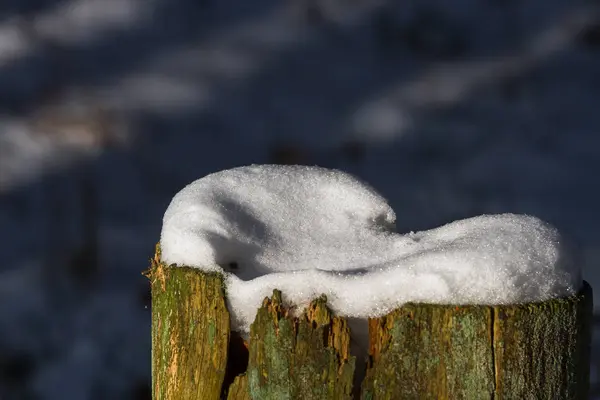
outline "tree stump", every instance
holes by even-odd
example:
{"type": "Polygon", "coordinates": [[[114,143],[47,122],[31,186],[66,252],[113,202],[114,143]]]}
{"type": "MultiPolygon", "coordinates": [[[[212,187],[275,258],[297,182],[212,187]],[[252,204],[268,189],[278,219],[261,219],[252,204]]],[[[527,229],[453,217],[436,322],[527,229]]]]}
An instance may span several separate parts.
{"type": "MultiPolygon", "coordinates": [[[[370,337],[368,367],[359,397],[364,400],[381,399],[587,399],[589,388],[589,359],[591,338],[592,290],[585,282],[582,290],[575,296],[532,304],[501,306],[472,306],[407,304],[383,317],[368,320],[370,337]]],[[[258,311],[247,343],[234,341],[235,335],[230,332],[230,317],[226,307],[226,294],[222,275],[188,267],[168,266],[160,261],[160,252],[158,248],[151,267],[145,274],[151,280],[152,298],[152,399],[202,400],[349,399],[357,397],[359,391],[352,387],[356,360],[350,353],[350,332],[346,319],[335,316],[328,310],[324,296],[316,300],[299,316],[293,317],[285,306],[280,291],[265,299],[258,311]]]]}

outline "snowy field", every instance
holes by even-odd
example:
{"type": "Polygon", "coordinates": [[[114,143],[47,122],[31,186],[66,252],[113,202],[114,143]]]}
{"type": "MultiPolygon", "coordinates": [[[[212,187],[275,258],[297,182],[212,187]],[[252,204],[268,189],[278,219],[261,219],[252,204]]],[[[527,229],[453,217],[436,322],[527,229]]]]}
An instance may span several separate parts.
{"type": "MultiPolygon", "coordinates": [[[[528,213],[550,222],[579,245],[584,278],[600,291],[600,191],[596,183],[600,167],[600,12],[595,1],[420,0],[397,2],[354,0],[237,1],[159,0],[10,0],[0,4],[0,238],[3,245],[0,286],[0,399],[149,399],[150,366],[150,318],[148,284],[141,274],[159,239],[163,214],[174,194],[191,181],[216,171],[252,163],[299,163],[345,170],[367,181],[390,201],[401,233],[434,228],[454,220],[489,213],[528,213]]],[[[599,398],[600,333],[594,339],[592,375],[595,397],[599,398]]]]}

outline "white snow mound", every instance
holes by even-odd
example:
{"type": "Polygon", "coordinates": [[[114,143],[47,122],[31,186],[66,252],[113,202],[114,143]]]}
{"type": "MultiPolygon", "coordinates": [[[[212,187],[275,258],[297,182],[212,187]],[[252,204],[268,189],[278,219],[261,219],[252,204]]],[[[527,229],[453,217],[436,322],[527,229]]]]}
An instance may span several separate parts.
{"type": "Polygon", "coordinates": [[[346,173],[316,167],[296,166],[254,165],[214,173],[192,183],[175,195],[164,216],[161,237],[162,260],[167,263],[197,267],[209,271],[222,271],[226,277],[228,306],[232,316],[233,329],[247,332],[263,299],[277,289],[282,291],[286,302],[300,310],[316,297],[325,294],[333,311],[342,316],[364,318],[382,315],[407,302],[421,302],[451,304],[501,304],[531,302],[572,295],[580,289],[582,279],[557,229],[534,217],[514,214],[486,215],[455,222],[428,231],[400,234],[394,231],[395,214],[384,198],[369,186],[346,173]]]}

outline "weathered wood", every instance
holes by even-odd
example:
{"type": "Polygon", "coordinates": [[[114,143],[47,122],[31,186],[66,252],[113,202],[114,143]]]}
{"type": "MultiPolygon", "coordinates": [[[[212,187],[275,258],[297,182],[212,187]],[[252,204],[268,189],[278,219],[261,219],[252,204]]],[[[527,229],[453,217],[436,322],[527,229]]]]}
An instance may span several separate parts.
{"type": "Polygon", "coordinates": [[[528,304],[519,306],[494,308],[494,327],[493,335],[496,391],[496,399],[531,398],[576,399],[588,399],[591,334],[591,323],[593,311],[592,288],[584,281],[584,287],[578,295],[567,299],[558,299],[536,304],[528,304]]]}
{"type": "Polygon", "coordinates": [[[590,286],[584,282],[584,287],[578,295],[565,299],[556,299],[534,304],[503,306],[447,306],[420,304],[408,304],[384,317],[370,320],[370,351],[372,360],[362,387],[362,399],[531,399],[536,398],[587,399],[589,388],[589,354],[591,337],[592,293],[590,286]]]}
{"type": "MultiPolygon", "coordinates": [[[[576,296],[534,304],[503,306],[450,306],[422,304],[408,304],[381,318],[369,320],[371,362],[362,385],[361,399],[520,399],[539,398],[586,399],[589,388],[589,359],[591,338],[592,290],[585,282],[582,291],[576,296]]],[[[230,332],[230,317],[226,307],[223,275],[180,266],[168,266],[161,262],[158,248],[151,267],[145,274],[150,278],[152,293],[152,399],[210,400],[352,399],[356,359],[350,353],[350,332],[346,320],[332,315],[323,296],[315,301],[297,318],[283,305],[281,292],[277,291],[263,302],[251,327],[249,342],[230,332]]]]}
{"type": "Polygon", "coordinates": [[[222,276],[215,273],[203,273],[196,269],[184,267],[170,267],[160,261],[160,251],[157,247],[157,253],[152,261],[151,268],[145,273],[151,281],[152,299],[152,396],[154,400],[220,400],[226,368],[230,328],[230,317],[225,304],[225,296],[222,276]]]}
{"type": "Polygon", "coordinates": [[[493,376],[492,348],[489,341],[492,322],[491,313],[487,307],[457,307],[409,304],[381,318],[369,320],[370,348],[373,365],[367,369],[367,376],[363,384],[362,399],[419,399],[423,398],[448,399],[490,399],[494,387],[493,376]]]}
{"type": "Polygon", "coordinates": [[[248,380],[246,374],[236,376],[233,382],[230,386],[228,390],[228,395],[227,400],[252,400],[249,393],[248,380]]]}
{"type": "Polygon", "coordinates": [[[350,332],[345,319],[332,316],[326,305],[326,300],[323,296],[312,303],[300,318],[293,318],[282,304],[281,292],[274,291],[272,298],[264,301],[251,328],[248,373],[248,385],[251,398],[257,400],[280,400],[303,399],[308,400],[339,399],[351,399],[355,358],[349,354],[350,342],[350,332]]]}
{"type": "Polygon", "coordinates": [[[226,395],[227,400],[274,399],[351,399],[355,359],[349,355],[350,332],[345,319],[333,317],[325,305],[325,298],[316,299],[300,317],[293,317],[283,305],[280,292],[274,292],[273,298],[265,300],[252,327],[250,346],[248,372],[235,377],[229,386],[226,380],[227,368],[235,370],[240,366],[227,361],[232,349],[240,344],[229,340],[240,336],[230,336],[229,314],[226,308],[222,275],[206,273],[194,268],[166,265],[160,261],[160,250],[157,246],[157,252],[146,275],[151,280],[152,300],[152,382],[153,400],[172,399],[216,400],[226,395]]]}

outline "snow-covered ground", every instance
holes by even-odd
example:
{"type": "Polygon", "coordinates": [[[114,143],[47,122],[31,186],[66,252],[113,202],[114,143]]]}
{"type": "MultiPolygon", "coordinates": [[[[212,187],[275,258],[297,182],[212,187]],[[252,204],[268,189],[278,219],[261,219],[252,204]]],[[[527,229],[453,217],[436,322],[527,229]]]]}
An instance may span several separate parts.
{"type": "MultiPolygon", "coordinates": [[[[592,1],[415,0],[406,2],[351,0],[292,1],[102,0],[13,0],[0,4],[0,238],[3,248],[0,285],[0,398],[79,399],[147,398],[150,369],[150,317],[147,281],[140,275],[159,238],[162,216],[172,196],[189,182],[211,172],[252,163],[301,163],[346,170],[372,184],[390,203],[397,214],[398,232],[425,230],[454,220],[486,213],[529,213],[548,221],[579,243],[584,277],[598,290],[600,283],[600,193],[595,184],[600,165],[600,17],[592,1]],[[311,3],[322,3],[324,12],[315,11],[311,3]]],[[[600,331],[595,331],[592,374],[600,374],[600,331]]]]}

